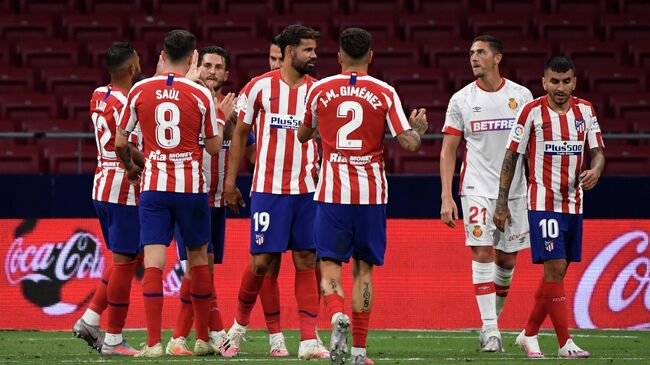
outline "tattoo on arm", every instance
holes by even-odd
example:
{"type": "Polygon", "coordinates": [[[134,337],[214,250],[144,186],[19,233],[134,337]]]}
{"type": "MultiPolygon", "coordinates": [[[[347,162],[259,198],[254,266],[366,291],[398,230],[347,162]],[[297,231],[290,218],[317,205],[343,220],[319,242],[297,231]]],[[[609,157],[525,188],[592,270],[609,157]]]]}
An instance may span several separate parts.
{"type": "Polygon", "coordinates": [[[364,282],[363,295],[363,299],[362,312],[366,312],[370,311],[370,301],[371,297],[370,288],[370,283],[366,282],[364,282]]]}
{"type": "MultiPolygon", "coordinates": [[[[127,169],[128,170],[131,166],[132,159],[131,148],[130,148],[127,143],[127,148],[123,149],[116,149],[118,153],[120,159],[124,165],[125,169],[127,169]]],[[[129,132],[126,131],[122,129],[118,128],[117,131],[120,135],[124,137],[128,140],[129,132]]]]}
{"type": "Polygon", "coordinates": [[[399,142],[402,147],[409,151],[414,151],[418,149],[421,144],[421,139],[419,134],[412,129],[410,129],[405,131],[397,136],[399,142]]]}
{"type": "Polygon", "coordinates": [[[519,155],[518,153],[507,150],[505,154],[501,172],[499,187],[499,195],[498,200],[507,200],[508,198],[510,188],[515,171],[517,162],[519,155]]]}

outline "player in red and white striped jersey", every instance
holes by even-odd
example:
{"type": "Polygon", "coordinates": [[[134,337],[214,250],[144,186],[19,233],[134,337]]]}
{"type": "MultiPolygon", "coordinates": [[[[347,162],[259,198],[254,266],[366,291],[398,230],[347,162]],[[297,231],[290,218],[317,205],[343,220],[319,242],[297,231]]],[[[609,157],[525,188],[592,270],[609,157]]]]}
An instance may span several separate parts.
{"type": "MultiPolygon", "coordinates": [[[[138,261],[136,257],[140,250],[139,223],[137,203],[139,194],[139,187],[129,183],[126,173],[116,154],[114,140],[119,114],[127,100],[124,90],[129,90],[140,73],[140,65],[137,53],[130,44],[117,42],[108,49],[106,56],[107,68],[111,76],[111,84],[95,89],[90,101],[90,115],[94,125],[98,155],[92,195],[93,201],[102,229],[105,242],[113,254],[113,263],[107,265],[102,282],[100,282],[89,307],[73,328],[75,335],[84,339],[104,355],[131,355],[138,353],[123,340],[122,331],[127,313],[132,280],[138,261]],[[107,306],[108,327],[103,342],[98,327],[101,313],[107,306]]],[[[139,133],[132,133],[129,140],[129,147],[134,158],[142,165],[143,156],[137,145],[141,143],[139,133]]],[[[141,169],[135,168],[132,173],[132,178],[136,179],[141,169]]]]}
{"type": "Polygon", "coordinates": [[[210,303],[212,294],[212,282],[208,266],[207,247],[210,237],[210,213],[202,167],[202,150],[198,143],[200,136],[204,136],[205,148],[211,154],[217,154],[221,148],[224,121],[217,118],[213,97],[207,89],[183,77],[192,66],[196,67],[198,55],[195,49],[196,39],[191,33],[183,30],[172,30],[165,36],[163,57],[164,63],[162,74],[139,82],[130,90],[126,106],[121,114],[116,144],[116,149],[126,169],[130,170],[133,164],[126,140],[138,123],[141,127],[144,139],[145,166],[142,179],[142,192],[139,206],[141,230],[141,243],[144,247],[145,261],[145,272],[143,280],[143,293],[148,333],[147,343],[136,356],[149,357],[162,356],[161,333],[162,307],[162,272],[165,262],[166,247],[171,242],[175,225],[182,236],[186,246],[191,275],[191,290],[197,337],[194,349],[194,354],[205,354],[219,350],[210,342],[208,328],[210,303]]]}
{"type": "Polygon", "coordinates": [[[528,192],[528,215],[533,263],[545,265],[543,279],[535,294],[535,304],[525,328],[517,338],[517,344],[531,357],[543,357],[537,339],[539,328],[548,314],[551,318],[559,344],[558,356],[566,358],[580,358],[589,357],[589,353],[578,347],[571,338],[568,329],[568,316],[563,281],[569,262],[581,262],[582,240],[582,214],[583,190],[591,190],[597,183],[605,164],[603,141],[594,108],[589,102],[572,96],[576,83],[574,65],[568,58],[561,56],[550,59],[544,66],[543,85],[548,94],[525,105],[520,112],[510,134],[502,167],[498,200],[493,221],[501,231],[511,219],[507,201],[514,171],[519,155],[528,153],[530,161],[528,192]],[[590,149],[591,160],[589,169],[581,171],[583,154],[587,145],[590,149]]]}
{"type": "Polygon", "coordinates": [[[372,59],[371,35],[361,28],[349,28],[341,32],[339,58],[343,73],[317,81],[307,95],[305,114],[297,137],[302,143],[311,142],[317,128],[320,133],[324,158],[314,199],[318,202],[314,221],[315,237],[322,275],[321,287],[324,295],[326,307],[332,326],[330,353],[333,363],[343,364],[347,353],[347,335],[350,319],[344,312],[341,276],[342,262],[354,258],[353,265],[354,287],[352,292],[353,330],[352,364],[374,364],[366,355],[366,341],[373,296],[372,273],[374,265],[382,265],[386,246],[386,209],[388,190],[384,169],[383,152],[384,136],[386,125],[403,148],[414,152],[420,148],[420,135],[427,131],[426,109],[413,110],[409,121],[404,114],[400,100],[393,87],[367,74],[368,66],[372,59]]]}
{"type": "Polygon", "coordinates": [[[269,265],[287,250],[291,249],[296,270],[295,289],[301,328],[301,339],[298,356],[302,358],[329,358],[329,354],[318,342],[316,334],[316,317],[318,313],[318,291],[315,268],[316,264],[315,246],[313,240],[313,215],[315,207],[313,200],[318,157],[316,142],[301,144],[296,137],[300,117],[303,113],[305,96],[315,79],[307,74],[314,69],[316,42],[320,34],[312,29],[301,25],[291,25],[284,29],[278,38],[283,57],[282,67],[255,78],[241,91],[238,102],[238,122],[231,141],[229,167],[225,185],[226,204],[236,211],[243,200],[235,182],[246,141],[253,125],[256,133],[257,151],[251,198],[251,265],[245,269],[238,297],[238,309],[235,321],[228,334],[230,346],[227,356],[236,356],[250,318],[250,314],[260,291],[269,265]]]}

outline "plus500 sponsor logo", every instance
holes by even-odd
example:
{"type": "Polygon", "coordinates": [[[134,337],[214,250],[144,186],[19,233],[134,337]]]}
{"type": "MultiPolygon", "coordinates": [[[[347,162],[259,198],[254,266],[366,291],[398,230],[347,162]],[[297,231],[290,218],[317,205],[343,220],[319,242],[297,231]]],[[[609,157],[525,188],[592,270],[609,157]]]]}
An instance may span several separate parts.
{"type": "Polygon", "coordinates": [[[271,128],[276,128],[297,130],[300,124],[301,120],[292,115],[282,114],[268,114],[269,122],[271,128]]]}
{"type": "Polygon", "coordinates": [[[583,148],[583,142],[579,141],[546,141],[544,144],[544,155],[581,155],[583,148]]]}

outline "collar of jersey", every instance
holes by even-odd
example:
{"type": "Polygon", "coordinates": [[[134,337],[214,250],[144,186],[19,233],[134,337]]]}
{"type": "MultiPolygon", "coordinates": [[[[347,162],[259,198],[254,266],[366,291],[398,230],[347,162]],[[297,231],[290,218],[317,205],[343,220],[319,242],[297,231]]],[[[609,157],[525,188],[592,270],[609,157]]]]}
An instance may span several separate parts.
{"type": "Polygon", "coordinates": [[[159,75],[157,76],[168,76],[173,73],[174,77],[184,77],[185,75],[180,73],[172,72],[164,72],[166,73],[162,73],[159,75]]]}
{"type": "Polygon", "coordinates": [[[340,74],[344,75],[348,75],[348,76],[352,74],[352,73],[356,73],[357,76],[360,77],[369,75],[367,73],[357,72],[353,72],[347,71],[349,72],[343,72],[340,74]]]}

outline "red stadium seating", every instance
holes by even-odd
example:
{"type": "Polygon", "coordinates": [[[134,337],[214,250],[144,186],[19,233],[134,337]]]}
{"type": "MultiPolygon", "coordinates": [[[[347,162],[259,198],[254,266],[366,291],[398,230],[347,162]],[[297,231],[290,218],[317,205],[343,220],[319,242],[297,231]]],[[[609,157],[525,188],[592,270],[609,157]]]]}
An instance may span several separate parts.
{"type": "Polygon", "coordinates": [[[536,18],[537,31],[539,39],[554,41],[580,41],[588,39],[596,39],[594,28],[594,20],[579,14],[541,15],[536,18]]]}
{"type": "MultiPolygon", "coordinates": [[[[581,91],[577,91],[572,94],[581,99],[588,101],[595,108],[596,114],[599,118],[606,118],[612,115],[608,102],[606,94],[593,92],[587,93],[581,91]]],[[[579,83],[582,80],[578,80],[579,83]]]]}
{"type": "Polygon", "coordinates": [[[201,14],[218,13],[217,4],[209,0],[152,0],[152,9],[154,14],[183,14],[192,15],[201,14]]]}
{"type": "Polygon", "coordinates": [[[565,54],[572,59],[577,68],[578,73],[593,66],[599,67],[604,65],[615,66],[622,64],[623,45],[621,43],[613,42],[581,41],[575,41],[573,42],[562,42],[560,45],[560,52],[565,54]]]}
{"type": "Polygon", "coordinates": [[[76,11],[76,0],[19,0],[19,9],[21,13],[34,14],[57,14],[72,13],[76,11]]]}
{"type": "Polygon", "coordinates": [[[424,45],[424,51],[428,58],[430,67],[436,67],[445,68],[454,67],[460,64],[469,65],[469,50],[471,46],[471,41],[454,40],[456,41],[442,41],[424,45]]]}
{"type": "Polygon", "coordinates": [[[646,14],[650,13],[650,3],[646,0],[618,0],[618,13],[637,14],[646,14]]]}
{"type": "Polygon", "coordinates": [[[431,14],[458,14],[466,12],[469,8],[469,0],[413,0],[413,13],[416,14],[424,13],[431,14]]]}
{"type": "Polygon", "coordinates": [[[5,41],[0,40],[0,66],[9,65],[11,62],[11,58],[12,54],[10,46],[8,42],[3,42],[5,41]]]}
{"type": "Polygon", "coordinates": [[[383,78],[396,89],[399,94],[414,94],[421,93],[427,95],[436,92],[447,91],[446,74],[440,70],[415,66],[417,67],[408,67],[385,69],[383,78]]]}
{"type": "Polygon", "coordinates": [[[14,93],[31,92],[34,88],[35,84],[34,79],[34,71],[30,68],[0,68],[0,94],[14,93]]]}
{"type": "MultiPolygon", "coordinates": [[[[616,119],[605,118],[599,117],[598,122],[602,133],[613,133],[615,134],[630,133],[631,131],[630,125],[624,120],[616,119]]],[[[606,143],[606,147],[607,145],[610,143],[606,143]]]]}
{"type": "Polygon", "coordinates": [[[616,118],[626,119],[629,122],[643,122],[650,123],[650,93],[633,93],[635,94],[621,95],[615,95],[610,98],[610,104],[616,118]]]}
{"type": "Polygon", "coordinates": [[[522,67],[516,69],[515,74],[515,81],[529,89],[533,95],[533,97],[538,97],[547,93],[544,90],[542,85],[543,69],[543,65],[534,66],[522,67]]]}
{"type": "Polygon", "coordinates": [[[97,165],[97,151],[96,147],[88,145],[80,145],[71,143],[65,146],[60,146],[56,147],[52,145],[44,148],[43,152],[47,161],[49,173],[56,174],[66,174],[89,173],[93,173],[97,165]]]}
{"type": "Polygon", "coordinates": [[[40,153],[37,147],[33,146],[7,146],[1,149],[0,150],[0,170],[4,174],[16,174],[37,173],[42,172],[42,161],[40,153]]]}
{"type": "Polygon", "coordinates": [[[607,8],[607,0],[550,0],[550,7],[551,13],[576,14],[582,15],[586,17],[595,16],[605,13],[607,8]]]}
{"type": "Polygon", "coordinates": [[[285,14],[289,14],[301,17],[305,15],[321,15],[319,16],[327,15],[331,15],[344,13],[339,1],[335,0],[283,0],[285,14]]]}
{"type": "MultiPolygon", "coordinates": [[[[17,131],[17,123],[13,120],[0,120],[0,132],[12,132],[17,131]]],[[[13,140],[0,138],[0,143],[4,143],[9,142],[13,143],[13,140]]]]}
{"type": "Polygon", "coordinates": [[[461,25],[458,19],[453,16],[445,14],[420,14],[416,15],[408,15],[400,17],[399,22],[404,31],[406,41],[433,42],[437,42],[446,39],[458,39],[461,35],[461,25]]]}
{"type": "Polygon", "coordinates": [[[629,52],[632,57],[632,64],[636,67],[642,68],[646,70],[650,68],[650,42],[644,41],[637,41],[635,42],[629,42],[629,52]]]}
{"type": "Polygon", "coordinates": [[[36,40],[48,39],[55,36],[52,17],[45,15],[20,14],[22,15],[3,15],[2,20],[0,23],[0,39],[13,41],[36,40]]]}
{"type": "Polygon", "coordinates": [[[26,67],[34,67],[38,68],[51,67],[65,67],[79,64],[79,45],[75,42],[67,42],[48,40],[37,41],[21,42],[16,45],[16,50],[21,62],[21,66],[26,67]]]}
{"type": "Polygon", "coordinates": [[[133,36],[137,39],[143,41],[162,43],[166,34],[170,31],[176,29],[186,29],[191,31],[191,24],[188,16],[182,15],[139,15],[130,18],[131,25],[133,30],[133,36]]]}
{"type": "Polygon", "coordinates": [[[552,52],[549,48],[547,43],[543,42],[536,42],[516,40],[509,40],[504,43],[504,54],[501,62],[500,67],[504,66],[510,68],[526,67],[532,65],[543,65],[547,59],[551,56],[552,52]]]}
{"type": "Polygon", "coordinates": [[[259,17],[278,12],[275,0],[219,0],[219,5],[220,13],[229,15],[236,14],[245,14],[254,17],[259,17]]]}
{"type": "MultiPolygon", "coordinates": [[[[105,58],[106,52],[113,42],[110,40],[105,40],[101,41],[90,41],[85,43],[87,57],[86,64],[95,68],[104,69],[105,67],[105,58]]],[[[130,42],[138,54],[142,68],[149,66],[155,66],[158,60],[159,53],[153,55],[148,43],[140,41],[133,41],[135,42],[130,42]]]]}
{"type": "Polygon", "coordinates": [[[611,94],[616,93],[623,93],[644,92],[646,89],[646,75],[643,70],[626,68],[621,67],[613,69],[606,65],[606,67],[598,68],[593,67],[587,70],[583,73],[588,82],[588,87],[590,92],[611,94]]]}
{"type": "Polygon", "coordinates": [[[348,5],[350,14],[374,14],[391,14],[397,14],[407,12],[407,0],[348,0],[348,5]]]}
{"type": "Polygon", "coordinates": [[[95,68],[87,68],[78,67],[74,68],[49,68],[41,70],[41,78],[44,85],[44,92],[59,95],[76,94],[83,93],[90,95],[95,88],[103,84],[107,84],[109,80],[104,80],[102,71],[95,68]]]}
{"type": "Polygon", "coordinates": [[[103,40],[112,41],[126,40],[125,22],[123,17],[116,15],[93,14],[95,15],[80,15],[66,16],[62,22],[67,41],[73,41],[103,40]]]}
{"type": "Polygon", "coordinates": [[[519,14],[500,14],[495,16],[494,14],[481,14],[479,15],[473,15],[469,17],[469,22],[472,33],[477,35],[484,34],[489,34],[503,40],[520,39],[528,39],[530,32],[530,22],[519,14]]]}
{"type": "Polygon", "coordinates": [[[283,15],[269,16],[267,20],[268,22],[268,27],[271,33],[268,37],[270,41],[271,35],[279,34],[286,26],[297,23],[306,25],[320,32],[319,47],[322,42],[326,42],[331,39],[332,30],[331,29],[331,25],[329,19],[325,19],[322,14],[316,13],[301,13],[303,14],[289,15],[283,15]]]}
{"type": "Polygon", "coordinates": [[[257,21],[245,15],[218,16],[213,15],[197,17],[197,28],[202,39],[213,44],[221,44],[225,41],[236,40],[244,41],[257,38],[258,32],[257,21]]]}
{"type": "MultiPolygon", "coordinates": [[[[449,75],[449,80],[452,85],[452,89],[454,92],[461,89],[470,83],[476,81],[476,80],[470,67],[469,60],[467,56],[463,62],[459,62],[456,66],[448,68],[447,71],[449,75]]],[[[503,73],[503,69],[499,71],[503,73]]]]}
{"type": "Polygon", "coordinates": [[[57,119],[50,119],[48,120],[29,120],[23,121],[20,125],[22,131],[27,132],[86,132],[88,123],[79,120],[57,119]]]}
{"type": "Polygon", "coordinates": [[[415,94],[411,94],[407,92],[399,94],[407,114],[409,114],[413,109],[426,108],[427,110],[427,119],[429,126],[427,133],[440,133],[444,124],[445,116],[448,103],[451,97],[450,93],[444,92],[439,92],[424,94],[419,93],[415,94]]]}
{"type": "Polygon", "coordinates": [[[439,165],[441,144],[437,143],[424,142],[418,152],[412,152],[406,151],[398,145],[389,151],[395,173],[408,174],[433,175],[439,174],[440,169],[439,165]]]}
{"type": "Polygon", "coordinates": [[[22,94],[16,94],[0,95],[0,118],[5,119],[23,120],[36,119],[48,119],[57,117],[58,108],[55,97],[51,95],[46,95],[34,93],[26,93],[22,94]]]}
{"type": "Polygon", "coordinates": [[[378,41],[372,43],[373,59],[370,65],[370,72],[376,74],[384,70],[391,70],[397,68],[410,68],[417,67],[420,61],[419,45],[415,42],[385,42],[378,41]]]}
{"type": "Polygon", "coordinates": [[[541,0],[487,0],[486,10],[492,13],[512,13],[524,15],[536,15],[543,12],[541,0]]]}
{"type": "Polygon", "coordinates": [[[601,19],[605,33],[605,37],[607,40],[620,41],[630,41],[643,40],[650,41],[650,18],[647,13],[638,13],[640,14],[628,15],[606,15],[601,19]]]}
{"type": "Polygon", "coordinates": [[[606,143],[606,160],[605,175],[646,175],[650,174],[650,149],[646,146],[612,145],[608,146],[606,143]]]}
{"type": "Polygon", "coordinates": [[[85,5],[86,13],[88,13],[118,15],[130,15],[137,14],[143,11],[142,0],[85,0],[85,5]]]}
{"type": "Polygon", "coordinates": [[[396,17],[392,14],[373,14],[373,17],[360,17],[357,15],[343,15],[339,16],[334,19],[335,27],[341,32],[349,27],[360,27],[370,32],[373,37],[373,44],[376,41],[389,40],[393,40],[397,38],[396,25],[396,17]]]}
{"type": "Polygon", "coordinates": [[[61,96],[61,108],[64,116],[71,119],[82,120],[90,120],[89,109],[91,93],[83,93],[81,94],[77,94],[65,95],[61,96]]]}

